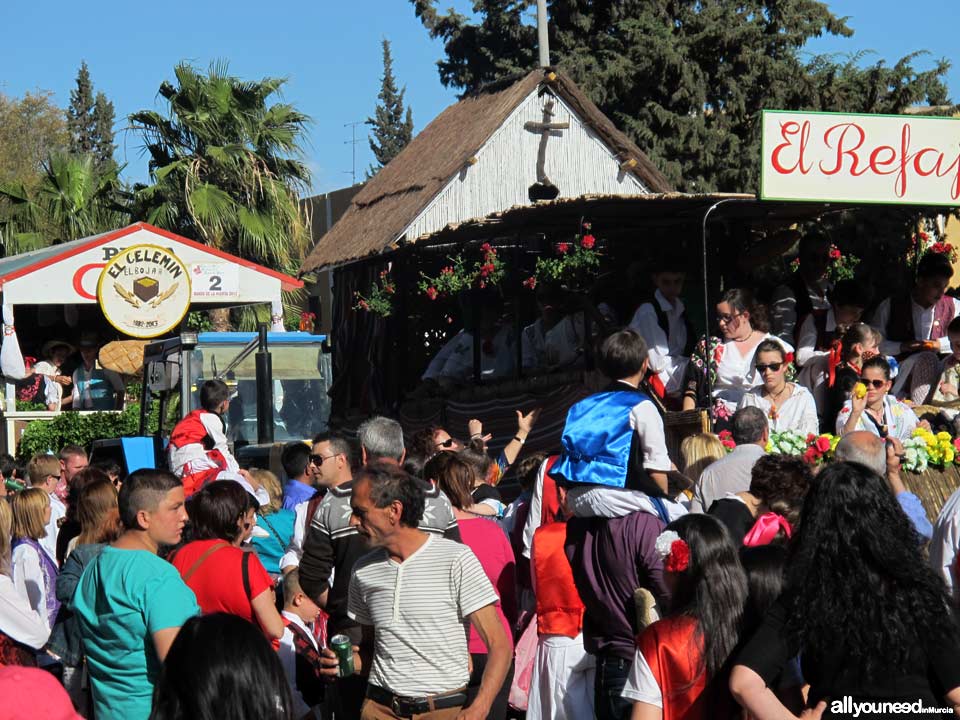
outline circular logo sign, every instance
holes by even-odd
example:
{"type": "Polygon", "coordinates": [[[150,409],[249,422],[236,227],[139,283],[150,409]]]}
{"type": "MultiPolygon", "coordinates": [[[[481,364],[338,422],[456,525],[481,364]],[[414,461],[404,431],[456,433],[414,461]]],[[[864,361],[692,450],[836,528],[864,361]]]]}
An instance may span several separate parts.
{"type": "Polygon", "coordinates": [[[188,270],[181,260],[167,249],[155,245],[143,244],[122,250],[107,263],[100,276],[97,288],[97,298],[102,311],[112,326],[127,335],[137,338],[152,338],[164,334],[178,325],[188,310],[191,298],[191,285],[188,270]]]}

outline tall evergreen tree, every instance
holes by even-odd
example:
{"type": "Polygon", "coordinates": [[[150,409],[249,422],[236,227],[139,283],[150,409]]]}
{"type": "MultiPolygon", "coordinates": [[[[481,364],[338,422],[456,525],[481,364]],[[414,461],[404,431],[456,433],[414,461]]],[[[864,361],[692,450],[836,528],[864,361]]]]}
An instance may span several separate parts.
{"type": "MultiPolygon", "coordinates": [[[[550,0],[548,4],[551,60],[574,79],[610,118],[628,133],[678,188],[691,191],[756,191],[759,173],[759,113],[763,108],[894,113],[921,101],[935,106],[947,103],[944,75],[950,64],[943,59],[924,72],[914,68],[919,53],[910,54],[890,66],[883,61],[861,68],[861,55],[841,61],[834,56],[802,57],[806,41],[825,33],[851,37],[852,29],[818,0],[670,0],[654,3],[644,0],[550,0]]],[[[442,83],[469,93],[485,83],[536,68],[536,29],[527,21],[536,0],[476,0],[473,16],[438,12],[436,0],[411,0],[418,17],[433,37],[444,40],[446,57],[438,63],[442,83]]]]}
{"type": "Polygon", "coordinates": [[[76,88],[71,90],[69,106],[67,110],[68,126],[71,136],[70,151],[74,154],[81,155],[91,153],[94,148],[94,140],[93,117],[95,102],[93,87],[87,64],[83,61],[78,71],[76,79],[76,88]]]}
{"type": "Polygon", "coordinates": [[[376,165],[372,166],[368,172],[368,177],[372,176],[395,157],[412,140],[413,128],[412,110],[404,107],[405,88],[398,90],[393,73],[391,52],[389,39],[382,39],[382,46],[384,71],[374,117],[366,121],[373,129],[368,143],[376,159],[376,165]]]}
{"type": "Polygon", "coordinates": [[[76,77],[76,88],[71,91],[71,99],[67,112],[69,129],[71,136],[70,150],[73,154],[82,155],[91,154],[94,158],[96,168],[105,168],[113,163],[114,141],[114,106],[101,91],[94,94],[94,87],[87,64],[83,61],[76,77]]]}
{"type": "Polygon", "coordinates": [[[97,92],[92,118],[94,134],[94,155],[98,167],[104,168],[114,163],[113,157],[116,147],[114,143],[114,125],[115,117],[114,104],[101,92],[97,92]]]}

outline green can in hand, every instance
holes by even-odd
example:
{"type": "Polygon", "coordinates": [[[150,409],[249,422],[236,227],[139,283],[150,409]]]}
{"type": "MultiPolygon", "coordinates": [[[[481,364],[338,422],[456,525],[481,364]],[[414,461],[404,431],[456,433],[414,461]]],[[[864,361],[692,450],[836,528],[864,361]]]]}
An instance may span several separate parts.
{"type": "Polygon", "coordinates": [[[329,642],[329,648],[337,655],[339,669],[338,672],[339,677],[347,677],[354,674],[353,644],[348,636],[340,634],[332,637],[329,642]]]}

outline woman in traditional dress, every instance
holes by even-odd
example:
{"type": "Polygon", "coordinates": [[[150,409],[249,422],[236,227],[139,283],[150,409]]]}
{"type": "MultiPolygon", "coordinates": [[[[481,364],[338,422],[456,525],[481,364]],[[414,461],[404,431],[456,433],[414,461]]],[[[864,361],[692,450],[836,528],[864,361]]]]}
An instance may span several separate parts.
{"type": "Polygon", "coordinates": [[[10,574],[10,542],[12,522],[12,511],[8,502],[0,501],[0,665],[36,665],[36,654],[46,643],[50,633],[50,628],[43,614],[32,607],[29,602],[16,588],[10,574]]]}
{"type": "Polygon", "coordinates": [[[876,708],[899,706],[901,711],[873,709],[868,716],[885,718],[920,717],[926,708],[947,706],[960,714],[960,634],[945,585],[927,563],[914,527],[891,492],[885,479],[861,464],[841,462],[825,467],[813,483],[803,507],[800,527],[791,544],[784,591],[765,615],[760,626],[736,657],[730,683],[734,696],[755,720],[793,718],[773,692],[777,678],[799,653],[804,680],[809,684],[807,705],[828,717],[854,717],[854,706],[865,702],[876,708]]]}
{"type": "Polygon", "coordinates": [[[877,331],[865,323],[855,323],[849,327],[843,335],[836,355],[832,352],[828,369],[828,397],[824,415],[825,427],[833,427],[837,416],[860,377],[862,366],[865,361],[877,355],[880,337],[877,331]]]}
{"type": "Polygon", "coordinates": [[[758,346],[765,340],[772,340],[781,344],[788,363],[793,361],[793,347],[769,333],[765,309],[754,301],[750,291],[743,289],[732,289],[724,293],[716,307],[716,315],[724,340],[710,338],[708,353],[705,349],[708,343],[702,340],[688,367],[683,409],[687,410],[714,405],[717,419],[722,421],[731,417],[744,394],[751,389],[760,385],[762,381],[755,369],[754,357],[758,346]],[[710,397],[705,396],[708,373],[710,378],[710,397]]]}
{"type": "Polygon", "coordinates": [[[726,668],[729,656],[740,639],[740,631],[747,594],[747,581],[734,544],[725,528],[715,518],[693,513],[672,522],[656,541],[657,550],[663,558],[665,579],[672,591],[671,614],[644,629],[638,637],[634,661],[622,696],[634,701],[632,720],[718,720],[739,717],[740,710],[730,695],[726,668]]]}
{"type": "Polygon", "coordinates": [[[868,431],[882,438],[895,438],[901,441],[909,439],[919,422],[917,417],[911,408],[889,394],[892,385],[890,364],[883,356],[875,356],[864,362],[861,374],[861,381],[866,387],[866,393],[861,398],[855,387],[851,392],[850,397],[838,414],[836,422],[836,431],[839,436],[854,431],[868,431]]]}
{"type": "Polygon", "coordinates": [[[804,436],[811,434],[819,434],[819,424],[814,398],[808,389],[797,383],[786,381],[788,366],[785,352],[779,340],[764,340],[758,345],[754,355],[754,365],[756,372],[762,379],[763,385],[753,389],[742,396],[738,408],[753,406],[760,408],[767,418],[770,432],[794,431],[804,436]]]}

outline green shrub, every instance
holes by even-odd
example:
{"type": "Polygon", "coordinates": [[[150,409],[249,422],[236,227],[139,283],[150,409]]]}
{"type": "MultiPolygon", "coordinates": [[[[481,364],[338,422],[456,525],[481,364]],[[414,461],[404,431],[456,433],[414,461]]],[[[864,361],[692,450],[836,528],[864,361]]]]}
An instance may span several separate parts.
{"type": "MultiPolygon", "coordinates": [[[[75,444],[89,449],[93,440],[137,435],[139,428],[140,404],[132,403],[119,413],[101,412],[86,414],[71,412],[63,412],[50,421],[36,420],[31,422],[25,430],[18,446],[18,458],[28,459],[34,455],[49,452],[58,452],[64,445],[75,444]]],[[[156,432],[158,425],[159,404],[154,402],[148,422],[148,434],[156,432]]]]}

